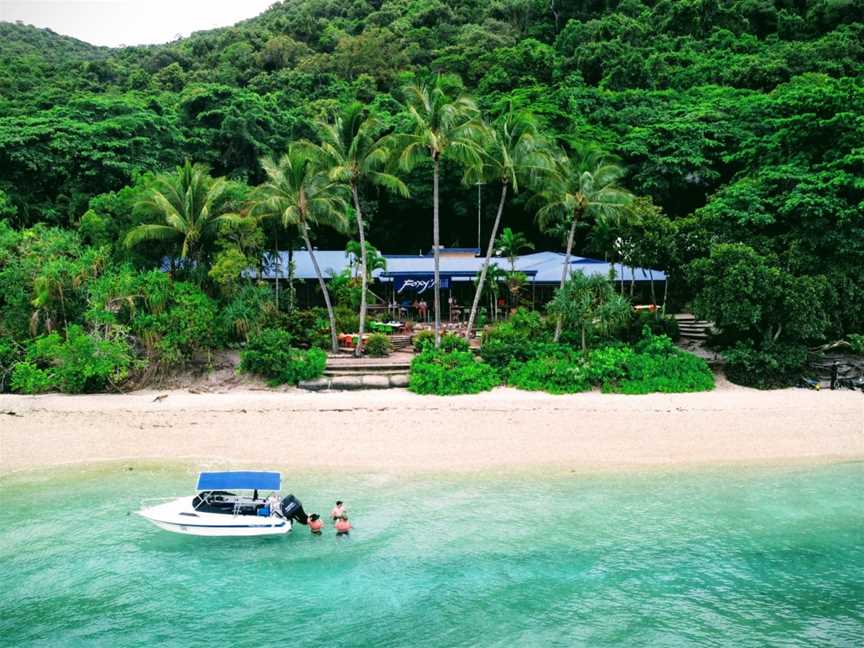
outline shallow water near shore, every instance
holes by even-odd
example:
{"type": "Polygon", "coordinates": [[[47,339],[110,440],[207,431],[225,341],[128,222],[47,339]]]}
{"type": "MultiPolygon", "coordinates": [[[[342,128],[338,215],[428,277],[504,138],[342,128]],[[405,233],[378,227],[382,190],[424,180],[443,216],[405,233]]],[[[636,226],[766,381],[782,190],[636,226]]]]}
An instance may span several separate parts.
{"type": "Polygon", "coordinates": [[[0,579],[0,645],[205,645],[263,646],[268,645],[655,646],[861,646],[864,636],[864,463],[811,467],[721,468],[696,471],[557,475],[418,476],[298,474],[285,478],[285,489],[301,497],[307,510],[326,513],[336,498],[346,499],[355,529],[350,538],[336,538],[330,526],[317,538],[300,525],[286,538],[220,539],[179,536],[160,531],[133,513],[141,498],[190,494],[196,470],[137,465],[132,471],[116,466],[16,475],[0,481],[0,579]]]}

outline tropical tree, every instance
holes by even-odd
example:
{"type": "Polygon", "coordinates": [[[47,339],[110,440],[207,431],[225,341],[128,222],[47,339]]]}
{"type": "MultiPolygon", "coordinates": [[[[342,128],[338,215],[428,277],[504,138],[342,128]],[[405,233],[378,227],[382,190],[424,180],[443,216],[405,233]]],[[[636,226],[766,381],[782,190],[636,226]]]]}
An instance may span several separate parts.
{"type": "Polygon", "coordinates": [[[409,85],[403,89],[408,105],[408,114],[413,126],[413,132],[399,137],[399,165],[408,172],[422,161],[431,160],[433,167],[433,226],[435,342],[436,348],[440,346],[440,322],[441,318],[440,287],[439,183],[442,160],[449,159],[470,168],[478,169],[482,167],[483,157],[482,141],[489,131],[480,120],[477,107],[472,98],[459,94],[453,99],[453,94],[461,91],[461,85],[456,77],[441,74],[432,85],[409,85]]]}
{"type": "Polygon", "coordinates": [[[570,274],[564,286],[557,290],[555,296],[548,306],[549,313],[558,316],[558,321],[570,328],[578,330],[580,334],[582,351],[587,351],[587,339],[589,333],[607,337],[627,321],[630,313],[630,303],[626,298],[617,294],[610,280],[602,275],[587,276],[581,272],[575,272],[570,274]]]}
{"type": "Polygon", "coordinates": [[[501,235],[496,242],[496,248],[499,254],[507,257],[511,269],[506,274],[506,278],[510,299],[511,308],[518,306],[519,294],[527,279],[525,274],[516,271],[516,262],[522,250],[534,249],[534,245],[521,232],[514,232],[510,227],[504,228],[501,235]]]}
{"type": "Polygon", "coordinates": [[[140,225],[131,229],[125,237],[125,245],[130,248],[148,241],[160,241],[179,242],[179,258],[189,259],[194,263],[199,262],[202,246],[206,238],[214,234],[218,225],[227,217],[219,213],[219,209],[227,209],[222,200],[226,189],[226,183],[223,178],[211,179],[206,166],[189,163],[188,159],[173,175],[163,175],[158,177],[154,185],[135,205],[135,209],[159,222],[140,225]]]}
{"type": "Polygon", "coordinates": [[[354,353],[359,357],[362,352],[363,340],[367,310],[367,287],[369,275],[364,223],[359,194],[361,184],[366,183],[383,187],[407,198],[409,192],[406,185],[394,174],[386,172],[385,168],[392,155],[391,147],[395,141],[383,133],[383,126],[374,116],[370,116],[360,102],[353,102],[347,106],[329,122],[317,122],[317,128],[321,143],[314,147],[316,164],[324,170],[332,181],[344,183],[350,188],[356,217],[361,265],[361,298],[359,318],[359,340],[354,353]]]}
{"type": "Polygon", "coordinates": [[[509,188],[516,194],[520,191],[520,182],[532,183],[545,172],[551,171],[554,161],[546,144],[538,134],[536,120],[529,112],[514,112],[511,105],[510,110],[494,125],[484,146],[484,155],[481,179],[501,182],[501,193],[495,220],[492,229],[469,317],[465,339],[470,338],[479,305],[481,289],[485,284],[485,276],[488,271],[509,188]]]}
{"type": "Polygon", "coordinates": [[[346,185],[332,180],[317,168],[308,146],[296,143],[289,146],[286,154],[277,162],[268,157],[262,159],[261,164],[267,175],[267,180],[253,192],[252,215],[258,217],[265,217],[269,215],[280,218],[284,227],[295,226],[301,235],[312,262],[327,309],[331,335],[331,345],[333,352],[338,352],[338,344],[335,317],[329,293],[311,242],[310,233],[312,227],[327,226],[340,231],[346,231],[349,206],[343,195],[347,190],[346,185]]]}
{"type": "Polygon", "coordinates": [[[515,232],[508,227],[503,229],[501,235],[496,242],[496,247],[500,254],[506,257],[511,266],[510,271],[515,273],[516,269],[515,264],[520,254],[523,250],[534,249],[534,245],[520,232],[515,232]]]}
{"type": "MultiPolygon", "coordinates": [[[[550,180],[549,187],[538,196],[542,204],[536,215],[541,228],[548,231],[569,223],[569,230],[560,284],[562,290],[569,275],[570,261],[577,223],[589,217],[612,219],[626,214],[635,197],[627,190],[617,185],[626,172],[613,158],[603,151],[592,146],[576,146],[572,156],[561,155],[557,171],[550,180]]],[[[562,319],[559,315],[554,338],[558,342],[561,333],[562,319]]]]}

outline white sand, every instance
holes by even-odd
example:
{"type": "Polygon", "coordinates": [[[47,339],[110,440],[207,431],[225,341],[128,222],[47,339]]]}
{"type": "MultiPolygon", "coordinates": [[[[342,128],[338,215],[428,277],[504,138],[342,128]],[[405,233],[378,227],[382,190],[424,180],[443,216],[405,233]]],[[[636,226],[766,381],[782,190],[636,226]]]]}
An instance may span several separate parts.
{"type": "Polygon", "coordinates": [[[502,388],[478,396],[421,397],[402,390],[326,393],[250,391],[198,394],[182,391],[76,396],[50,395],[33,397],[0,395],[0,472],[76,463],[116,460],[187,460],[224,468],[277,466],[289,468],[401,471],[464,471],[527,468],[584,469],[737,463],[864,460],[864,397],[860,392],[789,390],[763,392],[723,384],[710,393],[636,396],[589,394],[554,396],[502,388]],[[153,402],[159,393],[169,396],[153,402]]]}

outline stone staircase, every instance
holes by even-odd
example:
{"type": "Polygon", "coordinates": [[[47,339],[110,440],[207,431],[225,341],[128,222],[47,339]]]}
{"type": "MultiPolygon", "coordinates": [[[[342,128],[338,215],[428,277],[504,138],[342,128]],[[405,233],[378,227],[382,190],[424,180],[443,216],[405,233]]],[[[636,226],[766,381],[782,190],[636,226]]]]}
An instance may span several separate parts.
{"type": "Polygon", "coordinates": [[[684,313],[674,315],[678,325],[681,337],[690,340],[703,341],[707,340],[709,334],[713,329],[713,323],[707,321],[697,320],[693,314],[684,313]]]}
{"type": "Polygon", "coordinates": [[[408,350],[411,346],[412,335],[406,334],[395,334],[390,336],[390,340],[392,345],[393,351],[401,351],[408,350]]]}
{"type": "MultiPolygon", "coordinates": [[[[329,354],[324,374],[320,378],[309,381],[302,381],[299,386],[311,391],[379,389],[407,387],[412,353],[395,353],[385,358],[375,358],[363,357],[358,359],[348,354],[329,354]]],[[[410,346],[410,337],[407,342],[410,346]]]]}

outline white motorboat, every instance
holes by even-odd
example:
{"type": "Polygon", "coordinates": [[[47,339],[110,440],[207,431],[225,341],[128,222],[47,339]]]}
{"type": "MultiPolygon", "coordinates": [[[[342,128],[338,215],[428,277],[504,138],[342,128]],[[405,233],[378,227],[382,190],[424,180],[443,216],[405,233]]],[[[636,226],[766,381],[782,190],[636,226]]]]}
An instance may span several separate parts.
{"type": "Polygon", "coordinates": [[[300,502],[292,495],[280,498],[281,474],[274,472],[235,471],[231,472],[203,472],[199,475],[196,495],[171,499],[145,507],[137,513],[160,528],[177,533],[204,536],[261,536],[286,534],[292,530],[294,520],[306,525],[307,517],[300,502]]]}

